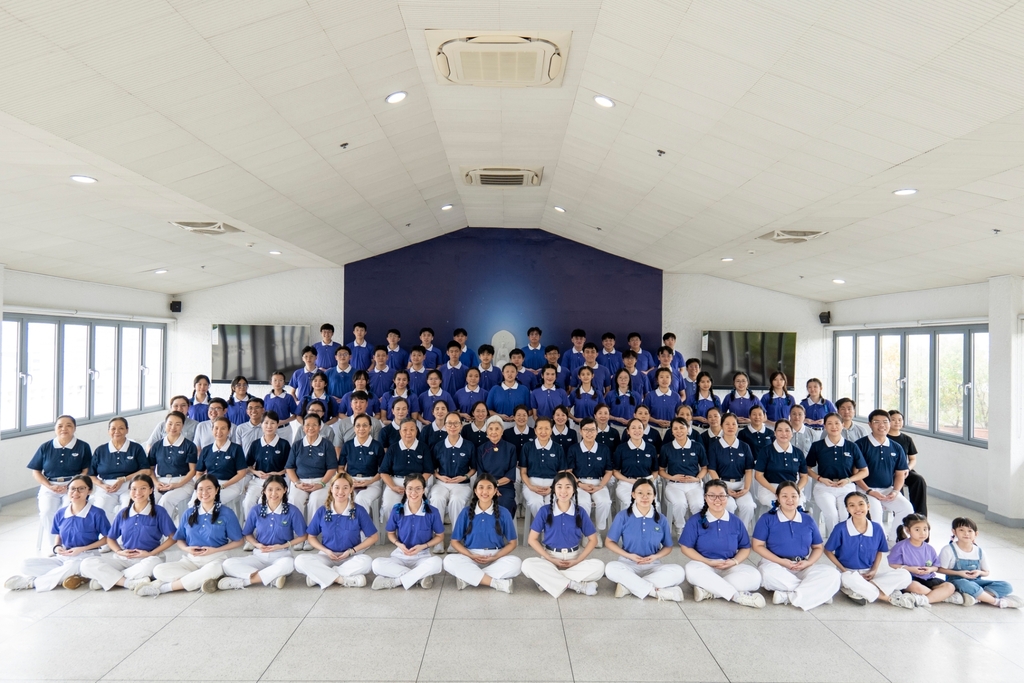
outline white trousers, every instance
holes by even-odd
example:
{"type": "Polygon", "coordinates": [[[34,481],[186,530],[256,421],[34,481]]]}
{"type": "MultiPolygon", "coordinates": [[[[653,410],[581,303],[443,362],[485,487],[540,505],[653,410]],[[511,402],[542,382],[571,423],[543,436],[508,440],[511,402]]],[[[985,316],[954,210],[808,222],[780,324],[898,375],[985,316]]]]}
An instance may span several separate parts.
{"type": "MultiPolygon", "coordinates": [[[[538,557],[531,557],[522,562],[522,574],[532,580],[541,588],[556,599],[568,588],[570,581],[584,582],[597,581],[604,575],[605,565],[602,561],[595,559],[586,559],[567,569],[560,569],[545,559],[538,557]]],[[[573,560],[579,555],[580,551],[573,552],[551,553],[557,560],[573,560]]]]}
{"type": "MultiPolygon", "coordinates": [[[[530,510],[532,515],[535,517],[542,506],[551,504],[551,495],[541,496],[523,484],[522,489],[523,502],[530,510]]],[[[539,487],[550,487],[554,478],[542,478],[530,477],[532,484],[539,487]]]]}
{"type": "Polygon", "coordinates": [[[223,561],[223,571],[227,576],[245,579],[249,578],[253,573],[258,573],[263,585],[268,585],[281,576],[288,576],[294,571],[295,567],[294,559],[290,550],[280,550],[269,552],[265,552],[255,549],[250,557],[232,557],[223,561]]]}
{"type": "Polygon", "coordinates": [[[372,571],[376,575],[399,579],[406,590],[410,589],[424,577],[440,574],[443,566],[441,558],[430,553],[429,549],[412,556],[407,556],[397,548],[390,556],[377,558],[372,561],[372,571]]]}
{"type": "Polygon", "coordinates": [[[689,561],[685,568],[687,581],[693,586],[703,588],[717,597],[732,601],[738,592],[753,592],[758,590],[761,584],[761,576],[753,566],[745,563],[741,563],[723,570],[715,569],[705,563],[697,561],[689,561]]]}
{"type": "MultiPolygon", "coordinates": [[[[380,521],[383,523],[389,519],[393,507],[401,502],[403,495],[395,492],[389,487],[384,485],[382,491],[382,499],[380,513],[380,521]]],[[[405,477],[392,476],[395,486],[404,487],[405,477]]],[[[373,573],[377,573],[375,569],[373,573]]]]}
{"type": "MultiPolygon", "coordinates": [[[[167,511],[176,524],[180,518],[180,515],[184,508],[191,499],[193,495],[195,486],[193,481],[190,482],[178,488],[165,493],[155,492],[155,496],[157,503],[167,511]]],[[[185,477],[160,477],[157,482],[170,483],[176,483],[185,477]]]]}
{"type": "MultiPolygon", "coordinates": [[[[304,517],[307,523],[309,522],[315,512],[319,507],[323,506],[329,495],[329,489],[326,487],[319,488],[310,493],[308,493],[298,488],[294,483],[290,483],[288,494],[289,503],[295,505],[304,512],[304,517]]],[[[318,486],[323,479],[317,478],[310,478],[308,479],[300,479],[300,482],[306,484],[312,483],[318,486]]]]}
{"type": "Polygon", "coordinates": [[[828,539],[836,525],[841,522],[845,522],[849,517],[844,500],[846,496],[856,490],[856,484],[850,483],[841,487],[832,487],[819,483],[814,488],[813,494],[816,504],[821,511],[821,516],[825,529],[824,539],[828,539]]]}
{"type": "MultiPolygon", "coordinates": [[[[486,565],[480,565],[464,555],[460,554],[452,554],[446,556],[443,563],[444,569],[450,574],[474,586],[479,586],[485,575],[495,579],[510,579],[520,574],[522,569],[522,559],[510,554],[494,560],[486,565]]],[[[493,550],[469,550],[475,556],[494,556],[498,551],[493,550]]]]}
{"type": "Polygon", "coordinates": [[[762,585],[766,590],[790,593],[790,604],[807,611],[825,603],[839,591],[841,584],[840,572],[832,564],[817,563],[806,569],[794,572],[774,562],[762,560],[758,566],[758,570],[762,578],[762,585]]]}
{"type": "Polygon", "coordinates": [[[671,511],[674,526],[681,529],[684,525],[688,515],[698,514],[703,507],[704,497],[703,485],[699,482],[693,482],[683,483],[666,480],[664,486],[666,500],[671,511]]]}
{"type": "MultiPolygon", "coordinates": [[[[730,496],[726,502],[726,509],[731,514],[736,514],[744,523],[747,528],[748,533],[752,530],[756,506],[753,497],[749,491],[744,495],[738,499],[730,496]]],[[[727,486],[730,491],[737,491],[742,489],[744,484],[742,480],[737,482],[727,482],[727,486]]]]}
{"type": "Polygon", "coordinates": [[[222,563],[230,557],[225,553],[220,552],[210,556],[194,556],[190,554],[184,554],[180,560],[157,565],[153,570],[153,577],[161,583],[172,583],[179,580],[186,591],[195,591],[200,589],[205,581],[223,576],[223,568],[222,563]]]}
{"type": "Polygon", "coordinates": [[[620,558],[605,565],[605,576],[615,583],[623,585],[635,596],[642,600],[650,594],[652,588],[665,588],[681,584],[685,578],[684,568],[677,564],[663,564],[659,561],[644,565],[640,565],[624,558],[620,558]]]}
{"type": "MultiPolygon", "coordinates": [[[[869,509],[872,520],[882,525],[885,530],[891,546],[896,539],[896,530],[906,516],[914,512],[912,503],[898,491],[896,498],[891,501],[881,501],[869,495],[869,509]],[[883,511],[892,511],[895,519],[890,524],[884,521],[883,511]]],[[[893,491],[892,487],[874,490],[886,496],[893,491]]]]}
{"type": "MultiPolygon", "coordinates": [[[[43,486],[40,486],[37,496],[38,507],[42,532],[47,540],[42,547],[53,547],[54,536],[50,533],[55,515],[61,507],[70,503],[66,493],[58,494],[43,486]]],[[[65,482],[57,482],[50,480],[51,485],[68,486],[71,480],[65,482]]]]}
{"type": "Polygon", "coordinates": [[[339,562],[332,561],[329,557],[321,552],[316,553],[303,553],[295,558],[295,569],[298,573],[310,577],[324,590],[334,583],[339,577],[346,578],[359,575],[367,575],[372,569],[372,559],[364,554],[358,554],[346,560],[339,562]]]}
{"type": "MultiPolygon", "coordinates": [[[[105,512],[109,523],[113,522],[114,513],[129,503],[130,499],[129,482],[125,481],[114,493],[108,493],[100,487],[94,487],[92,492],[89,497],[91,503],[105,512]]],[[[106,484],[112,484],[116,479],[101,480],[106,484]]]]}
{"type": "Polygon", "coordinates": [[[430,504],[442,512],[442,518],[445,510],[450,523],[454,525],[460,513],[468,505],[472,492],[469,482],[453,484],[437,481],[431,488],[429,495],[430,504]]]}
{"type": "Polygon", "coordinates": [[[98,556],[99,550],[91,550],[72,557],[57,556],[48,558],[28,558],[22,563],[21,570],[22,575],[34,578],[34,587],[37,592],[46,592],[51,590],[62,583],[66,578],[79,573],[81,564],[86,559],[98,556]]]}
{"type": "MultiPolygon", "coordinates": [[[[578,490],[577,497],[580,507],[590,513],[593,505],[592,520],[598,530],[605,530],[611,513],[611,496],[607,486],[592,494],[581,489],[578,490]]],[[[581,479],[580,482],[596,486],[601,483],[599,479],[581,479]]]]}
{"type": "MultiPolygon", "coordinates": [[[[241,521],[243,525],[248,516],[249,512],[258,505],[262,496],[262,491],[265,480],[255,476],[250,476],[246,485],[244,493],[242,497],[242,512],[241,521]]],[[[293,487],[289,484],[289,503],[293,502],[291,490],[293,487]]]]}
{"type": "MultiPolygon", "coordinates": [[[[624,481],[616,481],[614,492],[620,511],[629,507],[632,503],[632,485],[624,481]]],[[[657,493],[657,481],[652,477],[646,477],[651,483],[657,493]]],[[[660,503],[656,495],[654,500],[654,504],[660,511],[660,503]]]]}
{"type": "MultiPolygon", "coordinates": [[[[379,479],[366,487],[354,489],[355,493],[354,499],[356,504],[362,506],[372,517],[372,511],[374,503],[382,498],[383,482],[379,479]]],[[[356,482],[363,481],[367,481],[373,477],[363,477],[359,478],[354,478],[356,482]]]]}
{"type": "Polygon", "coordinates": [[[128,580],[152,576],[153,569],[164,561],[163,556],[151,556],[144,558],[126,558],[114,553],[98,557],[89,557],[82,562],[80,572],[83,577],[99,581],[105,591],[111,590],[122,577],[128,580]]]}
{"type": "Polygon", "coordinates": [[[902,590],[908,587],[912,581],[912,575],[905,569],[892,569],[883,559],[874,578],[869,582],[860,571],[847,571],[842,573],[841,582],[843,586],[871,602],[877,600],[881,592],[890,597],[895,590],[902,590]]]}

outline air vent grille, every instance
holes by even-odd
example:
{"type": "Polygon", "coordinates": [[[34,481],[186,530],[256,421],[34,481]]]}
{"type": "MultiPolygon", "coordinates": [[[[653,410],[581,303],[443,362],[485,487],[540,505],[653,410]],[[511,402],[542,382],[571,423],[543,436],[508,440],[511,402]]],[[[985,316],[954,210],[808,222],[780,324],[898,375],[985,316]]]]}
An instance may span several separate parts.
{"type": "Polygon", "coordinates": [[[771,241],[782,244],[796,244],[806,242],[817,238],[827,233],[823,231],[782,230],[781,230],[775,230],[759,237],[759,239],[771,241]]]}
{"type": "Polygon", "coordinates": [[[480,167],[464,166],[460,169],[466,185],[490,187],[534,187],[541,185],[543,167],[530,168],[512,167],[480,167]]]}
{"type": "Polygon", "coordinates": [[[481,173],[479,176],[480,185],[505,186],[525,185],[525,176],[522,174],[512,174],[506,175],[481,173]]]}
{"type": "Polygon", "coordinates": [[[464,31],[431,29],[424,32],[438,84],[446,85],[466,85],[492,87],[561,87],[572,33],[568,31],[517,32],[509,31],[468,32],[464,31]]]}
{"type": "Polygon", "coordinates": [[[482,81],[524,84],[532,84],[536,79],[538,53],[510,52],[492,52],[480,51],[460,53],[463,78],[470,81],[482,81]]]}
{"type": "Polygon", "coordinates": [[[195,234],[216,235],[220,235],[229,233],[242,232],[240,229],[222,222],[202,222],[180,221],[172,221],[171,225],[195,234]]]}

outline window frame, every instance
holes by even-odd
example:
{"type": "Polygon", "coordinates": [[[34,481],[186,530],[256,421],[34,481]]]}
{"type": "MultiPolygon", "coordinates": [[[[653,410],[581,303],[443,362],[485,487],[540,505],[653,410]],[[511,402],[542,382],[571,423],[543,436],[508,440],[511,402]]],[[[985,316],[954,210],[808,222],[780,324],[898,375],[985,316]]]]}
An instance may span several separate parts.
{"type": "Polygon", "coordinates": [[[115,416],[128,417],[166,409],[167,355],[167,324],[155,322],[24,313],[11,313],[3,314],[3,321],[18,322],[18,361],[16,387],[17,424],[15,428],[3,430],[0,434],[2,439],[52,432],[55,422],[26,427],[27,409],[27,397],[26,384],[21,381],[21,374],[28,374],[28,324],[39,322],[57,324],[55,362],[54,417],[65,414],[64,397],[65,370],[64,362],[65,325],[88,326],[87,344],[88,374],[85,402],[86,416],[75,418],[79,425],[105,422],[115,416]],[[114,412],[97,414],[95,402],[96,327],[115,327],[114,412]],[[122,372],[121,359],[121,337],[123,326],[141,329],[138,377],[138,409],[120,413],[122,372]],[[160,404],[145,406],[146,382],[153,382],[153,374],[144,370],[147,347],[146,330],[156,328],[161,331],[159,347],[161,370],[155,375],[159,386],[160,404]]]}
{"type": "MultiPolygon", "coordinates": [[[[988,449],[988,440],[974,437],[975,427],[974,397],[976,392],[976,379],[974,372],[975,334],[989,331],[988,323],[910,327],[834,330],[832,340],[832,387],[838,387],[840,362],[838,339],[846,337],[851,338],[852,358],[848,360],[852,364],[851,397],[855,400],[860,389],[859,380],[862,372],[868,373],[874,379],[875,404],[887,410],[893,406],[882,406],[882,393],[881,378],[882,370],[881,337],[886,336],[900,336],[900,382],[898,411],[907,416],[908,391],[909,349],[908,336],[929,336],[929,388],[928,429],[905,425],[903,432],[988,449]],[[964,342],[961,390],[963,434],[959,436],[939,431],[940,398],[939,387],[940,361],[938,351],[938,337],[944,334],[962,334],[964,342]],[[875,337],[875,352],[874,367],[862,369],[858,366],[858,337],[875,337]]],[[[865,422],[863,417],[855,417],[856,421],[865,422]]],[[[835,396],[834,401],[843,397],[835,396]]]]}

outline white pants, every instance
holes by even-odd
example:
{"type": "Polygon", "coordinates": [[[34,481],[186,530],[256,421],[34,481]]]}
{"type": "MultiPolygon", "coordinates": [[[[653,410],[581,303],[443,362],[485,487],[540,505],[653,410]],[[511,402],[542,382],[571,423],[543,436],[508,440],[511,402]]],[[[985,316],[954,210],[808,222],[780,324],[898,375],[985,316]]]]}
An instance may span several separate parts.
{"type": "MultiPolygon", "coordinates": [[[[592,494],[581,489],[578,490],[577,497],[580,507],[590,514],[592,504],[594,508],[592,520],[598,530],[605,530],[611,513],[611,497],[609,489],[606,485],[605,487],[592,494]]],[[[600,479],[581,479],[580,481],[589,485],[600,485],[600,479]]]]}
{"type": "Polygon", "coordinates": [[[264,585],[269,585],[280,576],[289,576],[294,570],[295,566],[294,559],[290,550],[280,550],[269,552],[265,552],[255,549],[250,557],[233,557],[223,561],[223,570],[226,576],[247,579],[254,573],[258,573],[261,581],[264,585]]]}
{"type": "MultiPolygon", "coordinates": [[[[308,524],[313,515],[319,507],[323,506],[329,495],[329,488],[323,487],[308,493],[298,488],[294,483],[290,483],[288,494],[289,503],[297,506],[299,509],[304,511],[304,518],[308,524]]],[[[319,486],[322,481],[322,478],[310,478],[306,479],[300,479],[300,482],[306,484],[315,484],[319,486]]]]}
{"type": "Polygon", "coordinates": [[[665,497],[672,514],[673,524],[678,528],[682,528],[687,518],[687,511],[691,515],[699,514],[703,506],[704,498],[703,484],[699,482],[683,483],[665,480],[665,497]]]}
{"type": "MultiPolygon", "coordinates": [[[[129,503],[130,499],[129,482],[125,481],[114,493],[108,493],[96,485],[89,497],[89,501],[95,506],[103,510],[106,514],[109,523],[113,522],[114,513],[129,503]]],[[[112,479],[100,480],[105,484],[110,484],[115,483],[116,479],[112,479]]]]}
{"type": "MultiPolygon", "coordinates": [[[[753,498],[749,490],[746,494],[739,498],[728,497],[726,503],[726,509],[731,514],[736,514],[744,523],[747,528],[748,533],[752,530],[756,506],[753,498]]],[[[736,482],[727,482],[727,486],[730,491],[737,491],[742,489],[744,485],[743,481],[736,482]]]]}
{"type": "MultiPolygon", "coordinates": [[[[624,510],[632,504],[632,489],[633,485],[624,481],[616,481],[616,485],[614,491],[616,499],[619,505],[619,511],[624,510]]],[[[650,482],[657,493],[657,480],[652,477],[644,477],[650,482]]],[[[660,510],[660,504],[656,495],[654,501],[654,506],[660,510]]]]}
{"type": "Polygon", "coordinates": [[[856,484],[850,483],[841,487],[832,487],[819,483],[814,488],[814,494],[815,502],[821,511],[821,516],[825,529],[824,539],[828,539],[836,525],[841,522],[845,522],[849,517],[844,500],[846,496],[856,490],[856,484]]]}
{"type": "Polygon", "coordinates": [[[665,588],[681,584],[685,578],[684,568],[677,564],[661,564],[659,560],[649,564],[640,565],[624,558],[620,558],[615,561],[609,562],[605,567],[605,576],[610,580],[625,587],[635,596],[642,599],[648,596],[653,588],[665,588]]]}
{"type": "MultiPolygon", "coordinates": [[[[891,546],[896,537],[896,530],[906,516],[914,512],[912,504],[898,491],[896,498],[891,501],[881,501],[871,496],[868,497],[870,514],[872,519],[882,525],[885,530],[891,546]],[[883,511],[892,511],[894,515],[894,523],[884,523],[883,511]]],[[[887,495],[894,490],[890,487],[883,489],[875,489],[879,494],[887,495]]]]}
{"type": "Polygon", "coordinates": [[[195,591],[200,589],[206,580],[220,578],[223,574],[222,563],[229,558],[227,553],[219,552],[209,556],[194,556],[190,554],[184,554],[180,560],[157,565],[153,570],[153,576],[159,583],[172,583],[179,580],[186,591],[195,591]]]}
{"type": "MultiPolygon", "coordinates": [[[[258,505],[262,496],[263,484],[267,481],[255,476],[250,476],[242,498],[242,515],[240,520],[243,525],[248,516],[249,512],[258,505]]],[[[291,486],[289,486],[289,501],[292,502],[291,486]]]]}
{"type": "Polygon", "coordinates": [[[377,558],[372,561],[372,571],[376,575],[399,579],[405,589],[411,588],[423,578],[441,573],[443,567],[441,558],[434,555],[428,549],[412,556],[407,556],[397,548],[390,556],[377,558]]]}
{"type": "MultiPolygon", "coordinates": [[[[52,547],[54,538],[51,532],[54,517],[61,507],[69,504],[67,493],[58,494],[43,486],[40,486],[37,496],[38,509],[43,533],[47,540],[43,547],[52,547]]],[[[63,486],[67,487],[71,481],[61,482],[50,480],[51,485],[63,486]]]]}
{"type": "Polygon", "coordinates": [[[322,589],[326,589],[340,577],[345,578],[368,574],[372,567],[372,559],[365,555],[358,554],[346,560],[339,562],[332,561],[329,557],[321,552],[316,553],[303,553],[295,558],[295,569],[298,573],[312,578],[322,589]]]}
{"type": "Polygon", "coordinates": [[[819,562],[806,569],[794,572],[774,562],[762,560],[758,566],[764,588],[771,591],[780,591],[790,593],[790,604],[807,611],[825,603],[839,591],[841,583],[840,572],[832,565],[819,562]]]}
{"type": "Polygon", "coordinates": [[[705,589],[716,597],[732,601],[738,592],[753,592],[758,590],[761,584],[761,576],[753,566],[745,563],[741,563],[723,570],[715,569],[705,563],[697,561],[689,561],[685,567],[686,579],[691,585],[705,589]]]}
{"type": "MultiPolygon", "coordinates": [[[[164,493],[157,491],[154,492],[157,503],[167,511],[176,524],[180,518],[180,514],[192,497],[195,488],[194,480],[178,488],[164,493]]],[[[176,483],[185,477],[159,477],[156,482],[169,483],[176,483]]]]}
{"type": "Polygon", "coordinates": [[[48,558],[28,558],[22,563],[21,574],[34,578],[34,587],[37,592],[46,592],[51,590],[62,583],[66,578],[79,573],[82,562],[86,559],[98,556],[99,550],[91,550],[72,557],[57,556],[48,558]]]}
{"type": "MultiPolygon", "coordinates": [[[[445,570],[450,574],[474,586],[479,586],[485,575],[495,579],[510,579],[520,574],[522,567],[522,559],[510,554],[494,560],[486,565],[480,565],[464,555],[460,554],[453,554],[445,556],[443,564],[445,570]]],[[[497,554],[497,550],[471,550],[471,553],[476,556],[492,556],[497,554]]]]}
{"type": "MultiPolygon", "coordinates": [[[[354,489],[355,493],[354,497],[355,503],[361,506],[372,516],[372,509],[375,501],[380,500],[382,496],[383,486],[383,482],[379,479],[366,487],[354,489]]],[[[362,481],[367,481],[373,477],[358,477],[353,479],[357,482],[362,481]]]]}
{"type": "Polygon", "coordinates": [[[472,490],[469,482],[453,484],[437,481],[430,490],[429,499],[430,504],[441,512],[443,519],[445,510],[450,523],[454,525],[461,511],[467,506],[472,494],[472,490]]]}
{"type": "MultiPolygon", "coordinates": [[[[389,487],[384,485],[382,491],[382,499],[380,513],[380,521],[383,523],[389,519],[393,507],[401,502],[403,495],[395,492],[389,487]]],[[[394,476],[392,479],[396,486],[404,487],[405,477],[394,476]]],[[[375,574],[379,572],[374,571],[375,574]]]]}
{"type": "Polygon", "coordinates": [[[163,563],[163,556],[151,556],[144,558],[128,558],[112,553],[104,556],[88,558],[82,562],[80,572],[83,577],[99,581],[105,591],[111,590],[122,577],[127,580],[147,577],[151,577],[155,567],[163,563]]]}
{"type": "MultiPolygon", "coordinates": [[[[523,484],[522,489],[523,502],[530,510],[532,515],[535,517],[542,506],[551,504],[551,495],[541,496],[523,484]]],[[[550,487],[554,478],[542,478],[530,477],[531,482],[534,486],[541,487],[550,487]]]]}
{"type": "Polygon", "coordinates": [[[890,597],[894,591],[907,588],[913,580],[911,575],[906,569],[892,569],[883,559],[873,580],[869,581],[863,576],[861,571],[847,571],[842,573],[841,582],[843,586],[871,602],[877,600],[881,592],[890,597]]]}
{"type": "MultiPolygon", "coordinates": [[[[522,574],[531,579],[541,588],[557,599],[569,586],[570,581],[584,582],[597,581],[604,575],[605,565],[602,561],[595,559],[586,559],[567,569],[560,569],[545,559],[538,557],[532,557],[522,561],[522,574]]],[[[548,550],[557,560],[573,560],[579,555],[580,551],[556,553],[548,550]]]]}

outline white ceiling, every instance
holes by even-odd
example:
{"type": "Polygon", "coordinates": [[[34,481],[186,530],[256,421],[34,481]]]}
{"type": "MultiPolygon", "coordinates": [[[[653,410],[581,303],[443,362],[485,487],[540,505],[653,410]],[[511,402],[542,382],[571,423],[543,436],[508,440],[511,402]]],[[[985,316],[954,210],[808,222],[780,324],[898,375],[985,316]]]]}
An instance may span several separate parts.
{"type": "Polygon", "coordinates": [[[959,284],[1024,269],[1024,4],[1011,0],[839,0],[543,0],[123,0],[89,4],[74,0],[0,0],[0,258],[9,268],[177,293],[293,268],[340,265],[469,226],[543,229],[668,271],[707,274],[826,301],[874,294],[959,284]],[[563,87],[530,90],[438,86],[422,32],[428,28],[573,31],[563,87]],[[545,166],[543,186],[523,189],[468,188],[457,178],[459,166],[471,164],[545,166]],[[246,232],[222,237],[195,237],[168,225],[168,220],[225,220],[246,232]],[[784,246],[755,239],[772,229],[827,230],[828,235],[804,245],[784,246]],[[400,89],[410,94],[403,103],[388,106],[383,97],[400,89]],[[98,177],[95,186],[70,183],[72,172],[98,177]],[[593,104],[598,92],[616,100],[611,110],[593,104]],[[901,186],[920,190],[908,198],[891,194],[901,186]]]}

